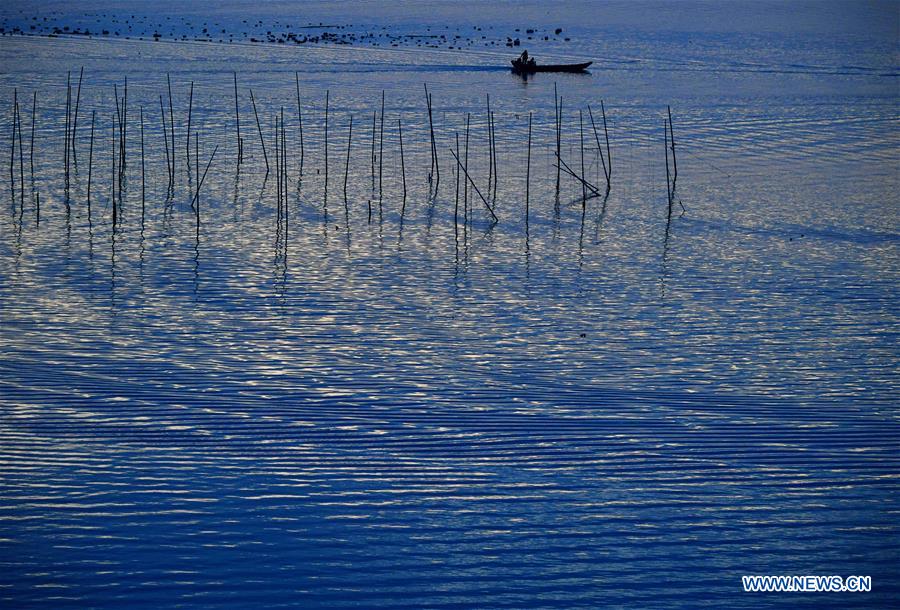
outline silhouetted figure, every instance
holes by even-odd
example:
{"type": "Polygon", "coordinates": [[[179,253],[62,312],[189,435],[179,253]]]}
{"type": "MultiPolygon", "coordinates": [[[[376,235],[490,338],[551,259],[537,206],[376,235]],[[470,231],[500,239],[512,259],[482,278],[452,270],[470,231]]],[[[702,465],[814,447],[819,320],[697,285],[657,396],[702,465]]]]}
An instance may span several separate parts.
{"type": "Polygon", "coordinates": [[[523,66],[531,67],[537,65],[534,59],[529,57],[527,50],[524,50],[520,56],[520,61],[523,66]]]}

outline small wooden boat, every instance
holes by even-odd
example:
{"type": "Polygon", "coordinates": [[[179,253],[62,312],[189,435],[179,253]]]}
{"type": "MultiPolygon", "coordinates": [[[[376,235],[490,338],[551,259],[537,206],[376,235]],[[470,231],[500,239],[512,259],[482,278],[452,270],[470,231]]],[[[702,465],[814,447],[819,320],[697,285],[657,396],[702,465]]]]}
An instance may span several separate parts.
{"type": "Polygon", "coordinates": [[[531,74],[539,72],[568,72],[573,73],[584,72],[593,62],[588,62],[572,64],[555,64],[541,65],[537,64],[532,61],[524,62],[517,58],[511,61],[513,71],[520,74],[531,74]]]}

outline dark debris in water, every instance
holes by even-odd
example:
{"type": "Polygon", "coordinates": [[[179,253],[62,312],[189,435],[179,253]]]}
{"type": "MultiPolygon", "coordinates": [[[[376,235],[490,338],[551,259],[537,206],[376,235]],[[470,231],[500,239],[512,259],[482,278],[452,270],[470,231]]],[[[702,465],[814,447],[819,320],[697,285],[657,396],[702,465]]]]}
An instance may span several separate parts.
{"type": "MultiPolygon", "coordinates": [[[[243,42],[261,44],[302,45],[311,44],[439,48],[461,49],[478,47],[517,47],[521,45],[518,27],[511,33],[494,31],[492,26],[475,26],[472,30],[479,35],[468,36],[463,30],[444,26],[445,33],[436,33],[428,26],[422,34],[402,34],[391,32],[389,28],[349,24],[310,24],[298,25],[285,23],[241,20],[237,29],[219,22],[202,21],[197,17],[119,16],[103,13],[87,13],[73,18],[79,23],[63,23],[64,19],[72,20],[73,16],[55,12],[40,16],[23,13],[17,17],[8,17],[0,21],[0,35],[24,35],[58,37],[64,36],[105,37],[143,40],[194,41],[229,43],[243,42]],[[481,35],[484,30],[490,31],[490,35],[481,35]]],[[[528,40],[535,42],[559,42],[562,28],[525,28],[528,40]]]]}

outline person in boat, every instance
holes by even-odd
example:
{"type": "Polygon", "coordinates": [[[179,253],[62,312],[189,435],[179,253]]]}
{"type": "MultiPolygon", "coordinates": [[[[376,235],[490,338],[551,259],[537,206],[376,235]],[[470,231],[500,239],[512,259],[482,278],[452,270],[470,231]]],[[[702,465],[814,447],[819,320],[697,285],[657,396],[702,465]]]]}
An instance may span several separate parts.
{"type": "Polygon", "coordinates": [[[532,67],[536,65],[535,59],[529,57],[527,50],[523,50],[523,51],[519,58],[520,64],[525,67],[532,67]]]}

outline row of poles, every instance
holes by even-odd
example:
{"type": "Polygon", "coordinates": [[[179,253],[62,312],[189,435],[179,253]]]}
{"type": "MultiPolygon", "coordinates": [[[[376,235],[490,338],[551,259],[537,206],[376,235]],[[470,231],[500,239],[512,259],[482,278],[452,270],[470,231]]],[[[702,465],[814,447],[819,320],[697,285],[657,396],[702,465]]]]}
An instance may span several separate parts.
{"type": "MultiPolygon", "coordinates": [[[[495,115],[488,94],[486,101],[488,160],[487,187],[483,192],[469,170],[469,149],[471,113],[467,113],[464,134],[457,132],[449,152],[454,161],[455,188],[454,223],[459,224],[460,199],[463,205],[463,222],[468,223],[470,212],[470,189],[480,200],[494,223],[499,220],[495,208],[499,178],[495,115]]],[[[111,194],[113,227],[119,222],[127,172],[128,84],[126,77],[120,98],[118,84],[114,84],[115,108],[111,131],[111,194]]],[[[582,207],[593,197],[602,196],[601,188],[588,180],[585,168],[585,124],[583,111],[579,109],[580,168],[574,170],[562,155],[563,100],[554,85],[555,146],[554,153],[556,206],[558,207],[562,173],[574,178],[582,187],[582,207]]],[[[185,156],[189,179],[194,187],[191,205],[196,214],[198,230],[200,222],[200,191],[218,150],[217,144],[200,174],[200,130],[192,131],[194,85],[190,82],[185,143],[185,156]],[[194,145],[194,165],[191,161],[192,134],[194,145]]],[[[71,72],[67,75],[64,149],[63,153],[66,211],[70,210],[69,190],[71,166],[77,168],[76,137],[84,72],[82,67],[76,89],[72,83],[71,72]]],[[[278,219],[288,220],[288,141],[284,106],[274,117],[274,160],[278,219]]],[[[368,220],[372,220],[374,195],[377,183],[379,216],[382,210],[385,119],[385,94],[382,90],[380,120],[377,109],[372,114],[370,166],[373,197],[368,202],[368,220]]],[[[166,74],[167,108],[163,94],[159,95],[160,125],[165,151],[169,198],[173,197],[176,178],[176,148],[174,107],[171,80],[166,74]]],[[[605,179],[605,195],[609,196],[612,174],[612,158],[605,104],[600,100],[601,132],[591,106],[587,106],[589,123],[605,179]]],[[[16,88],[13,95],[10,176],[13,199],[16,193],[15,164],[18,143],[20,208],[24,210],[24,163],[22,122],[18,92],[16,88]]],[[[667,107],[665,123],[665,148],[668,214],[671,219],[678,174],[671,109],[667,107]]],[[[435,197],[440,183],[440,160],[435,132],[433,96],[424,85],[430,146],[429,197],[435,197]]],[[[238,168],[244,161],[244,138],[241,131],[240,102],[237,74],[233,73],[235,129],[238,168]]],[[[141,164],[141,215],[143,223],[146,196],[145,121],[143,105],[139,109],[141,164]]],[[[324,154],[325,206],[327,209],[329,176],[329,116],[330,92],[326,90],[324,117],[324,154]]],[[[530,209],[530,185],[533,113],[529,112],[525,188],[525,220],[527,225],[530,209]]],[[[90,219],[94,146],[97,111],[92,109],[88,158],[87,207],[90,219]]],[[[268,178],[272,168],[255,98],[251,87],[249,96],[268,178]]],[[[299,74],[295,74],[300,153],[299,172],[303,178],[305,152],[299,74]]],[[[397,118],[403,205],[405,210],[407,188],[402,119],[397,118]]],[[[342,193],[346,204],[353,131],[353,114],[349,118],[342,193]]],[[[37,92],[33,92],[30,143],[31,178],[34,185],[34,158],[37,104],[37,92]]],[[[40,194],[35,192],[35,206],[38,222],[40,217],[40,194]]]]}

